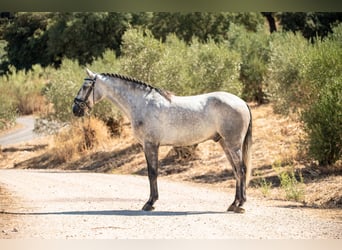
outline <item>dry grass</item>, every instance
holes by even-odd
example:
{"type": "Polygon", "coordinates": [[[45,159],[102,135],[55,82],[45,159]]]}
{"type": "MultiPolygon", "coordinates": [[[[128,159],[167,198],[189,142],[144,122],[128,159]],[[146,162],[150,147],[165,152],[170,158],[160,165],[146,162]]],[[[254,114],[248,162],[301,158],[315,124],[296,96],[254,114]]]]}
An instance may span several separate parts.
{"type": "Polygon", "coordinates": [[[75,120],[71,125],[54,136],[53,142],[50,148],[54,155],[56,160],[59,162],[66,162],[76,160],[82,155],[90,153],[100,149],[101,147],[103,148],[109,141],[109,134],[107,128],[103,122],[95,118],[88,118],[90,119],[75,120]]]}
{"type": "Polygon", "coordinates": [[[39,93],[32,92],[34,93],[28,93],[19,97],[18,98],[18,105],[17,103],[19,113],[22,115],[39,114],[45,114],[49,112],[51,108],[51,107],[46,100],[46,98],[39,93]]]}

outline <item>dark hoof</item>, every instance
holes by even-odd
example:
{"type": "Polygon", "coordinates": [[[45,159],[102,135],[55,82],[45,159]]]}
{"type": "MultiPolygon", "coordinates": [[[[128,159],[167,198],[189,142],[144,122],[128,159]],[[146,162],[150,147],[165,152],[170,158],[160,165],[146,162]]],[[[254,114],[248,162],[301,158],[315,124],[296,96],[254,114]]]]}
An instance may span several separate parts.
{"type": "Polygon", "coordinates": [[[227,211],[230,212],[241,213],[245,213],[245,209],[244,208],[233,205],[231,205],[228,209],[227,211]]]}
{"type": "Polygon", "coordinates": [[[235,207],[234,212],[237,213],[241,213],[241,214],[245,213],[245,209],[241,207],[235,207]]]}
{"type": "Polygon", "coordinates": [[[230,207],[226,210],[229,212],[234,212],[236,208],[236,206],[234,205],[230,205],[230,207]]]}
{"type": "Polygon", "coordinates": [[[153,211],[154,209],[154,208],[151,204],[147,203],[143,206],[142,210],[147,211],[153,211]]]}

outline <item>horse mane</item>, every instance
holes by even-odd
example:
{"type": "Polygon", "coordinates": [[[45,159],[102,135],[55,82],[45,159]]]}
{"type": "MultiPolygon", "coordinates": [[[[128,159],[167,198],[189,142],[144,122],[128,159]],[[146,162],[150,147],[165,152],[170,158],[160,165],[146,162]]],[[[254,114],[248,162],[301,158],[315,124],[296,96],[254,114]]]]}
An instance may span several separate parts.
{"type": "Polygon", "coordinates": [[[101,73],[101,75],[108,77],[118,78],[120,79],[134,83],[138,86],[142,87],[147,90],[151,90],[150,91],[154,90],[170,102],[171,102],[171,98],[172,94],[168,91],[155,87],[142,81],[132,77],[119,74],[115,73],[101,73]]]}

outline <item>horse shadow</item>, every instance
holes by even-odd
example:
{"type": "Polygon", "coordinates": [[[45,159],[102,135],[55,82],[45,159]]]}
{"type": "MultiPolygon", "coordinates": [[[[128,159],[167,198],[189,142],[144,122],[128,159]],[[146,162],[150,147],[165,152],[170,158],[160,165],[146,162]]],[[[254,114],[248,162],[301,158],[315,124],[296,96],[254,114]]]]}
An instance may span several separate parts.
{"type": "Polygon", "coordinates": [[[184,216],[212,214],[224,214],[228,212],[210,211],[154,211],[132,210],[94,210],[92,211],[78,211],[44,212],[13,212],[1,211],[0,214],[11,215],[35,216],[56,215],[65,215],[88,216],[124,216],[130,217],[143,216],[152,217],[175,216],[184,216]]]}

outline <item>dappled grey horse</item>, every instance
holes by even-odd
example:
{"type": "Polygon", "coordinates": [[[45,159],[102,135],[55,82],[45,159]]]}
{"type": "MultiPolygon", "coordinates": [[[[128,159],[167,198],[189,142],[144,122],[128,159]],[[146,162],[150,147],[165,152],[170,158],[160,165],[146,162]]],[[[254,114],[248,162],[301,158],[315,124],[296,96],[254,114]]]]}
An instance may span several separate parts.
{"type": "Polygon", "coordinates": [[[224,92],[216,92],[193,96],[176,96],[135,79],[117,74],[102,73],[96,74],[87,69],[88,75],[74,100],[73,113],[77,116],[82,116],[104,97],[112,102],[128,117],[131,122],[134,136],[143,147],[147,164],[150,187],[150,197],[142,209],[146,211],[154,210],[153,206],[158,197],[157,177],[158,173],[158,152],[159,146],[186,146],[196,144],[210,139],[220,143],[232,167],[236,181],[236,192],[234,201],[227,210],[242,213],[246,210],[242,207],[246,200],[246,188],[251,171],[250,159],[252,138],[252,118],[250,110],[247,104],[237,96],[224,92]]]}

